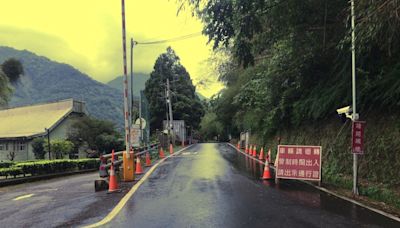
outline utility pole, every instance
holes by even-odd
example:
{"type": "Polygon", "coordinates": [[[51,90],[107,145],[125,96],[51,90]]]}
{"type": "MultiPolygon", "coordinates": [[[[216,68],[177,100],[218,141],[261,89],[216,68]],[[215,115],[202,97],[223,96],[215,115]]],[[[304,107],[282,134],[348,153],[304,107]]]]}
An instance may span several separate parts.
{"type": "Polygon", "coordinates": [[[142,94],[140,91],[139,102],[139,120],[140,136],[140,142],[142,145],[143,141],[143,137],[142,122],[142,94]]]}
{"type": "MultiPolygon", "coordinates": [[[[356,58],[355,47],[355,11],[354,0],[351,0],[351,40],[352,62],[352,113],[352,121],[354,121],[358,120],[358,115],[356,107],[356,67],[355,62],[356,58]]],[[[358,196],[358,155],[354,153],[353,154],[353,194],[358,196]]]]}
{"type": "Polygon", "coordinates": [[[170,87],[169,80],[167,77],[167,99],[169,114],[169,124],[168,129],[171,135],[172,139],[172,142],[175,146],[175,137],[171,134],[173,134],[173,120],[172,103],[170,91],[170,87]]]}
{"type": "Polygon", "coordinates": [[[134,38],[131,38],[130,47],[130,96],[131,94],[130,99],[129,105],[130,103],[130,110],[129,108],[131,115],[131,123],[133,122],[134,118],[132,115],[134,107],[134,103],[133,86],[133,50],[135,43],[133,39],[134,38]]]}

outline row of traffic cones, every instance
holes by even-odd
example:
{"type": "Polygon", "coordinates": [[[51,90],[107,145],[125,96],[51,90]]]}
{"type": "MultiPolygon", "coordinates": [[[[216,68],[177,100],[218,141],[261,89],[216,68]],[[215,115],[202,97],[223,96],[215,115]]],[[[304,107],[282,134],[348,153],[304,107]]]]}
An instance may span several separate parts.
{"type": "MultiPolygon", "coordinates": [[[[115,173],[114,160],[114,150],[112,150],[112,154],[110,171],[109,178],[109,193],[120,191],[115,173]]],[[[136,160],[135,174],[139,175],[143,173],[143,169],[141,163],[141,161],[139,157],[137,157],[136,160]]],[[[151,159],[150,154],[148,151],[145,156],[145,166],[150,168],[151,164],[151,159]]],[[[160,147],[159,154],[160,159],[165,158],[165,156],[164,151],[162,147],[160,147]]],[[[169,152],[173,155],[174,151],[172,144],[170,144],[169,152]]]]}
{"type": "MultiPolygon", "coordinates": [[[[271,153],[271,149],[269,149],[266,158],[264,155],[264,150],[262,146],[258,158],[260,160],[264,160],[264,156],[265,158],[265,164],[263,173],[262,178],[264,180],[268,180],[272,179],[272,177],[270,169],[270,165],[271,153]]],[[[257,150],[255,145],[250,145],[250,149],[246,144],[245,149],[245,153],[250,155],[251,156],[256,157],[257,155],[257,150]]],[[[237,150],[238,148],[240,151],[240,146],[238,142],[237,146],[237,150]]]]}

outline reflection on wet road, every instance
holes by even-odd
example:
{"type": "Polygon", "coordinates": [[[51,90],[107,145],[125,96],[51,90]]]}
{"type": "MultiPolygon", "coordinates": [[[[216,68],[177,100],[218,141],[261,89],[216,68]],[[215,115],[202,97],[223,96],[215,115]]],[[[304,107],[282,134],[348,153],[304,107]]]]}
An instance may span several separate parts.
{"type": "Polygon", "coordinates": [[[253,160],[249,159],[226,144],[198,144],[176,157],[169,159],[159,167],[139,189],[122,210],[108,226],[113,227],[396,227],[400,227],[398,223],[387,218],[318,191],[310,186],[294,181],[282,181],[278,186],[271,182],[259,180],[264,166],[253,160]]]}

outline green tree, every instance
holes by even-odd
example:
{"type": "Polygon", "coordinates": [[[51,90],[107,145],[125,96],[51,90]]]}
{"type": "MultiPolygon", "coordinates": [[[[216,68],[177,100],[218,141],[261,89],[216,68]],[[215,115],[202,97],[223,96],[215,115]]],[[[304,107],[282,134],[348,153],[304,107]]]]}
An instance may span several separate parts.
{"type": "Polygon", "coordinates": [[[201,118],[204,114],[204,109],[200,100],[195,93],[195,88],[193,85],[189,74],[181,64],[179,58],[170,46],[165,53],[161,54],[155,62],[154,69],[151,73],[150,78],[146,83],[145,94],[149,102],[151,120],[150,121],[151,130],[160,129],[162,128],[162,121],[166,119],[167,107],[165,98],[166,82],[169,78],[172,98],[172,102],[173,116],[175,120],[184,120],[187,126],[190,126],[194,129],[198,128],[201,118]]]}
{"type": "Polygon", "coordinates": [[[23,73],[23,69],[22,64],[18,60],[11,58],[3,62],[0,66],[0,107],[6,105],[7,105],[9,99],[11,94],[12,94],[12,90],[9,84],[11,83],[15,83],[23,73]]]}
{"type": "Polygon", "coordinates": [[[34,155],[36,159],[44,159],[46,153],[44,147],[44,139],[42,138],[35,138],[32,142],[32,146],[34,155]]]}
{"type": "Polygon", "coordinates": [[[213,112],[207,112],[203,117],[200,124],[200,134],[202,139],[207,140],[213,140],[215,136],[219,138],[223,133],[223,126],[217,119],[217,115],[213,112]]]}
{"type": "MultiPolygon", "coordinates": [[[[51,152],[52,154],[52,158],[59,159],[65,158],[63,157],[66,155],[68,155],[73,151],[74,145],[71,141],[58,139],[56,139],[50,141],[51,152]]],[[[48,143],[46,140],[44,144],[44,149],[47,154],[48,152],[48,143]]]]}
{"type": "Polygon", "coordinates": [[[79,121],[73,124],[70,131],[68,135],[68,140],[72,141],[75,146],[74,150],[77,151],[79,147],[85,143],[88,145],[89,149],[97,151],[99,153],[110,153],[112,149],[119,150],[123,150],[124,143],[120,134],[116,129],[114,124],[108,121],[96,119],[91,117],[84,117],[79,121]]]}

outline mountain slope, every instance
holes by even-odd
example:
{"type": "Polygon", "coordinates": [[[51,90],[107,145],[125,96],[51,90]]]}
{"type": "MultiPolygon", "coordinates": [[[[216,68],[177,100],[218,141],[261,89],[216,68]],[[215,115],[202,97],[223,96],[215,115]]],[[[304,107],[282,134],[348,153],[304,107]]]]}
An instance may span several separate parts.
{"type": "MultiPolygon", "coordinates": [[[[149,79],[149,75],[148,75],[144,73],[138,73],[134,72],[133,79],[133,92],[134,96],[139,96],[139,92],[140,90],[144,90],[147,79],[149,79]]],[[[119,76],[114,79],[110,81],[107,83],[106,84],[111,87],[117,89],[121,91],[123,91],[123,76],[119,76]]],[[[128,74],[128,83],[130,83],[129,76],[128,74]]]]}
{"type": "Polygon", "coordinates": [[[13,57],[20,60],[23,65],[25,73],[15,87],[13,96],[8,106],[18,106],[71,98],[82,100],[86,102],[87,109],[92,116],[98,118],[112,121],[119,127],[123,127],[123,110],[122,93],[118,90],[96,81],[92,79],[87,75],[82,73],[78,70],[69,65],[52,61],[45,57],[39,56],[31,52],[24,50],[22,51],[7,47],[0,47],[0,63],[9,58],[13,57]]]}

